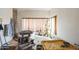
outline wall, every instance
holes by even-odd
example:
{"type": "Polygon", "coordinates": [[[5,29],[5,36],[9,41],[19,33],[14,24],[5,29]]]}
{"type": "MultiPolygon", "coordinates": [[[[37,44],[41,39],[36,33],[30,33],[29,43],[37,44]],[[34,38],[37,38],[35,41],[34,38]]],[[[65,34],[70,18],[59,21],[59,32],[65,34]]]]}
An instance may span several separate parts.
{"type": "Polygon", "coordinates": [[[31,11],[33,10],[22,10],[21,12],[21,10],[17,12],[17,25],[18,29],[17,27],[17,32],[19,32],[23,29],[20,28],[22,27],[21,24],[21,20],[22,18],[31,17],[36,17],[34,18],[38,17],[43,18],[41,17],[45,18],[44,17],[48,18],[49,16],[49,11],[46,11],[42,10],[44,11],[36,10],[31,11]]]}
{"type": "MultiPolygon", "coordinates": [[[[0,8],[0,18],[2,18],[2,24],[4,25],[5,24],[9,24],[10,20],[12,17],[12,9],[10,8],[0,8]]],[[[6,37],[7,42],[11,40],[11,37],[9,36],[6,37]]],[[[2,36],[3,40],[2,38],[3,43],[5,43],[4,38],[2,36]]],[[[2,32],[2,34],[3,34],[3,33],[2,32]]]]}
{"type": "Polygon", "coordinates": [[[17,24],[16,26],[17,22],[17,10],[15,9],[13,9],[13,16],[14,28],[14,33],[16,33],[16,28],[17,24]]]}
{"type": "Polygon", "coordinates": [[[12,19],[12,9],[10,8],[0,8],[0,18],[4,19],[2,20],[3,22],[3,24],[8,24],[10,19],[11,17],[12,19]]]}
{"type": "Polygon", "coordinates": [[[50,17],[51,16],[57,15],[58,18],[56,19],[58,20],[57,23],[58,29],[57,27],[58,36],[63,39],[67,41],[72,43],[76,43],[79,44],[79,9],[66,9],[68,8],[64,9],[65,8],[61,9],[63,8],[59,9],[52,9],[50,13],[50,17]]]}

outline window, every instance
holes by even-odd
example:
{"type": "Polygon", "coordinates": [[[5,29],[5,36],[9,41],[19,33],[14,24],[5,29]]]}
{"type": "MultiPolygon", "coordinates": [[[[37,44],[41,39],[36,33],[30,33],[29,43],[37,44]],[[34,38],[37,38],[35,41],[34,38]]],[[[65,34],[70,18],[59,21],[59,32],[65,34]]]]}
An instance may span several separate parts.
{"type": "Polygon", "coordinates": [[[44,19],[40,18],[30,18],[22,19],[22,30],[27,30],[36,31],[40,31],[44,34],[48,36],[56,35],[57,33],[57,25],[56,21],[57,23],[56,16],[55,16],[51,18],[44,18],[46,19],[42,18],[44,19]]]}
{"type": "Polygon", "coordinates": [[[28,19],[22,19],[22,31],[29,29],[28,28],[28,19]]]}
{"type": "Polygon", "coordinates": [[[48,35],[50,36],[58,34],[57,33],[57,21],[56,16],[53,17],[49,19],[51,20],[48,20],[48,35]]]}
{"type": "Polygon", "coordinates": [[[48,19],[47,18],[45,19],[40,18],[38,19],[39,18],[34,19],[33,17],[33,19],[31,18],[29,19],[22,19],[22,30],[26,30],[37,31],[41,31],[39,30],[44,31],[45,30],[45,26],[46,22],[48,19]]]}

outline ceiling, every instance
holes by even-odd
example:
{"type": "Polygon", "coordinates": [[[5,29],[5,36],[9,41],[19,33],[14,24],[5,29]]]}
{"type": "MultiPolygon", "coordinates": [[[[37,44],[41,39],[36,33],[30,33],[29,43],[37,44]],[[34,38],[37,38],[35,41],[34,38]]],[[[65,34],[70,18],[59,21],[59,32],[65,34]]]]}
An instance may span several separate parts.
{"type": "Polygon", "coordinates": [[[18,11],[37,11],[35,10],[40,11],[49,11],[53,8],[17,8],[18,11]]]}

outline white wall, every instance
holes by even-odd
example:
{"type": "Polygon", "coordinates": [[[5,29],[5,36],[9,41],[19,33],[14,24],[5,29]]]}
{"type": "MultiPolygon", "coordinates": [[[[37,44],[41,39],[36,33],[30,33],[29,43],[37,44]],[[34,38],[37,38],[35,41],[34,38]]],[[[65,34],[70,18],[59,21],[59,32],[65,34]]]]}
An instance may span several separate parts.
{"type": "Polygon", "coordinates": [[[31,17],[36,17],[41,18],[39,17],[43,18],[41,17],[45,18],[44,17],[48,18],[50,15],[49,16],[49,11],[45,11],[43,10],[44,11],[38,10],[32,10],[34,11],[30,10],[21,10],[23,11],[19,10],[21,11],[18,10],[17,17],[17,23],[18,21],[17,25],[18,29],[17,27],[17,32],[20,32],[21,30],[21,20],[22,18],[31,17]]]}
{"type": "MultiPolygon", "coordinates": [[[[0,18],[2,18],[2,24],[4,25],[5,24],[9,24],[10,22],[11,17],[12,19],[12,9],[10,8],[0,8],[0,18]]],[[[11,37],[7,36],[6,38],[7,42],[11,40],[11,37]]],[[[3,43],[5,43],[4,38],[3,36],[2,39],[3,43]]],[[[3,34],[3,33],[2,32],[2,34],[3,34]]]]}
{"type": "Polygon", "coordinates": [[[58,30],[58,36],[63,39],[72,43],[76,43],[79,44],[79,9],[52,9],[50,13],[51,16],[57,15],[58,17],[57,21],[58,19],[57,23],[59,24],[57,24],[58,28],[57,32],[58,30]]]}
{"type": "Polygon", "coordinates": [[[2,18],[3,24],[8,24],[10,19],[11,17],[12,19],[12,9],[10,8],[0,8],[0,18],[2,18]]]}

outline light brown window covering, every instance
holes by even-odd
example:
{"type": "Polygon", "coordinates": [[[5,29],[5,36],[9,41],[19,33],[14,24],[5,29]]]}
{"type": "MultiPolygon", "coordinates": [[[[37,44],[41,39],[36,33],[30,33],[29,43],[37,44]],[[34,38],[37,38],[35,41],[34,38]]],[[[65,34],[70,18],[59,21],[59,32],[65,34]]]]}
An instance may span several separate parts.
{"type": "Polygon", "coordinates": [[[44,30],[45,28],[46,21],[49,19],[22,19],[22,29],[25,30],[31,30],[33,31],[44,30]]]}
{"type": "Polygon", "coordinates": [[[57,32],[57,16],[55,16],[51,18],[23,18],[22,21],[22,30],[28,30],[35,31],[39,31],[42,30],[40,31],[45,32],[46,28],[49,28],[48,29],[48,33],[52,35],[55,34],[56,36],[57,32]],[[52,22],[52,23],[51,24],[51,22],[52,22]],[[46,26],[47,26],[48,27],[46,27],[46,26]]]}

